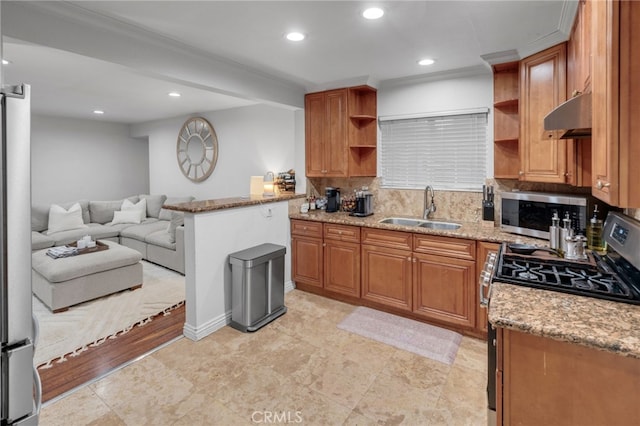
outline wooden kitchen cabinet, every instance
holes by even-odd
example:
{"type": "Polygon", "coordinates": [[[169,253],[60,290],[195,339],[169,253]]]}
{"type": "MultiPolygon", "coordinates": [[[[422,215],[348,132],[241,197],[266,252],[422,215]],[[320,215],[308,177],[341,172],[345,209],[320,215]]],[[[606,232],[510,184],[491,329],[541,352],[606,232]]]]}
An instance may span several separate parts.
{"type": "Polygon", "coordinates": [[[592,25],[592,73],[591,77],[593,113],[592,134],[592,195],[615,207],[640,208],[640,168],[635,164],[640,156],[640,146],[637,142],[637,136],[640,132],[640,82],[637,78],[640,74],[640,57],[637,53],[640,49],[640,2],[630,1],[592,1],[591,9],[592,25]]]}
{"type": "Polygon", "coordinates": [[[544,132],[544,117],[557,106],[566,100],[566,44],[563,43],[526,58],[520,62],[520,133],[519,148],[520,162],[519,179],[526,181],[556,183],[567,183],[567,144],[565,140],[559,139],[555,132],[544,132]]]}
{"type": "Polygon", "coordinates": [[[349,296],[360,297],[360,271],[361,267],[360,256],[360,227],[329,224],[324,224],[324,289],[349,296]]]}
{"type": "MultiPolygon", "coordinates": [[[[489,253],[499,251],[500,244],[481,241],[478,241],[476,245],[477,249],[476,254],[476,266],[475,279],[477,291],[480,291],[477,283],[481,272],[482,272],[489,253]]],[[[479,299],[480,295],[478,294],[476,298],[476,330],[480,332],[484,337],[488,332],[488,328],[487,308],[480,306],[479,299]]]]}
{"type": "Polygon", "coordinates": [[[585,93],[591,90],[591,12],[592,0],[580,0],[578,4],[578,9],[570,37],[567,43],[567,96],[570,97],[576,92],[585,93]]]}
{"type": "Polygon", "coordinates": [[[362,233],[362,299],[371,301],[402,310],[412,311],[412,234],[403,232],[363,228],[362,233]]]}
{"type": "Polygon", "coordinates": [[[307,177],[336,177],[377,176],[377,90],[368,86],[358,86],[307,94],[305,98],[305,131],[306,173],[307,177]]]}
{"type": "Polygon", "coordinates": [[[497,333],[497,398],[498,424],[511,425],[548,425],[552,424],[573,425],[637,425],[640,418],[640,406],[637,401],[640,388],[640,359],[618,355],[614,353],[589,348],[584,346],[537,336],[517,331],[498,328],[497,333]]]}
{"type": "Polygon", "coordinates": [[[322,238],[323,234],[323,224],[319,222],[296,220],[291,220],[292,250],[292,278],[296,285],[300,287],[309,286],[319,288],[323,288],[323,242],[322,238]]]}
{"type": "Polygon", "coordinates": [[[348,177],[347,118],[347,91],[343,89],[308,94],[305,97],[305,138],[306,160],[306,177],[348,177]]]}

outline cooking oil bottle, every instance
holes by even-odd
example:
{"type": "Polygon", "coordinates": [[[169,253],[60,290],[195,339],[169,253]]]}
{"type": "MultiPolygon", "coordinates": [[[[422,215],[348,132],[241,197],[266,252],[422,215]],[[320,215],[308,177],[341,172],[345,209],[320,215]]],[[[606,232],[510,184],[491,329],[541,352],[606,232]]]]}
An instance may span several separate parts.
{"type": "Polygon", "coordinates": [[[602,219],[598,218],[598,207],[596,204],[594,207],[593,217],[590,220],[589,224],[587,228],[587,245],[589,249],[598,252],[606,252],[607,245],[603,237],[603,223],[602,219]]]}

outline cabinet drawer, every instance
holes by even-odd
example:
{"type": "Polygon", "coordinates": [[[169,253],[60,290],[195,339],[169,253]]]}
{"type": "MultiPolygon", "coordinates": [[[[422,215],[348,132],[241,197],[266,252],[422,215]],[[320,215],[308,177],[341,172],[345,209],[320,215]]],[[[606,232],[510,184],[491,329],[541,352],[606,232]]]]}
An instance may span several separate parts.
{"type": "Polygon", "coordinates": [[[405,232],[381,230],[378,229],[362,228],[362,243],[393,248],[412,250],[412,234],[405,232]]]}
{"type": "Polygon", "coordinates": [[[360,243],[360,228],[355,226],[342,225],[328,224],[324,223],[324,238],[328,240],[336,240],[340,241],[349,242],[360,243]]]}
{"type": "Polygon", "coordinates": [[[308,236],[313,237],[322,238],[323,229],[323,225],[321,222],[317,222],[301,220],[291,220],[291,234],[293,235],[308,236]]]}
{"type": "Polygon", "coordinates": [[[420,253],[436,254],[470,260],[475,260],[475,256],[476,244],[474,240],[470,240],[455,238],[414,234],[414,251],[420,253]]]}

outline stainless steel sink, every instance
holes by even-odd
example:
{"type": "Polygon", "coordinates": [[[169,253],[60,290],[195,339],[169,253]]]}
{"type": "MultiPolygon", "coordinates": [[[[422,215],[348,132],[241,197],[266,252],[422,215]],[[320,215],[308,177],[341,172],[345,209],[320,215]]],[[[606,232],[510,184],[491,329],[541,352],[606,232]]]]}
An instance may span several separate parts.
{"type": "Polygon", "coordinates": [[[425,221],[420,219],[402,218],[390,217],[392,218],[386,218],[379,221],[381,223],[397,225],[408,226],[419,226],[423,223],[425,223],[425,221]]]}
{"type": "Polygon", "coordinates": [[[456,223],[437,221],[426,221],[417,226],[431,229],[448,230],[455,230],[460,229],[461,225],[456,223]]]}
{"type": "Polygon", "coordinates": [[[415,226],[427,228],[431,229],[448,230],[455,230],[460,228],[462,226],[460,224],[449,222],[428,220],[407,218],[389,217],[391,218],[386,218],[379,221],[381,223],[405,226],[415,226]]]}

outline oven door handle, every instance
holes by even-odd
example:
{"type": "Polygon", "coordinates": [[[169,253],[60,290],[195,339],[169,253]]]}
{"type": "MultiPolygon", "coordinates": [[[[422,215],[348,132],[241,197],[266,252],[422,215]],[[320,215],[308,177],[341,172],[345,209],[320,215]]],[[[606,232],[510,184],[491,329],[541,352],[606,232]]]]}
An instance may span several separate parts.
{"type": "Polygon", "coordinates": [[[481,307],[487,307],[490,299],[491,289],[491,282],[492,274],[486,271],[482,271],[480,275],[479,284],[479,299],[481,307]]]}

